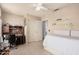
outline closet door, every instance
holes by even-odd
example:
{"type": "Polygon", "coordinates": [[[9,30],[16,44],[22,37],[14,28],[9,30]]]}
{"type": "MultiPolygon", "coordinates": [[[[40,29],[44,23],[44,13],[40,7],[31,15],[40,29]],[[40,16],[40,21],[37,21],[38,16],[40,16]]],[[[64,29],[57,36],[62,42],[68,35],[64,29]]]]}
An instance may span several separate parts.
{"type": "Polygon", "coordinates": [[[29,40],[28,38],[29,42],[34,41],[38,41],[42,40],[42,22],[40,21],[29,21],[29,28],[28,26],[29,31],[28,36],[29,34],[29,40]]]}

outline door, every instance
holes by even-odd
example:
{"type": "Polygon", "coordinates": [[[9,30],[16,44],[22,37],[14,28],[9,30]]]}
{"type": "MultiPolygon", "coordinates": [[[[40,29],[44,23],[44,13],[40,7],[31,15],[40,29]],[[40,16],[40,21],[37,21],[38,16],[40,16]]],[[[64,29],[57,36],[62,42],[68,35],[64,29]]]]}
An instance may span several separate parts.
{"type": "Polygon", "coordinates": [[[34,41],[38,41],[42,40],[42,21],[29,21],[28,29],[29,31],[28,36],[29,34],[29,42],[34,41]]]}

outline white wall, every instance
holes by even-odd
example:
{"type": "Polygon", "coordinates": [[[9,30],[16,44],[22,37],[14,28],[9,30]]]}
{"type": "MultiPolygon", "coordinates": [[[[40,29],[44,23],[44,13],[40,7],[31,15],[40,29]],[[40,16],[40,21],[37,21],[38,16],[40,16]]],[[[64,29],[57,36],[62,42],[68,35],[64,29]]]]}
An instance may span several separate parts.
{"type": "Polygon", "coordinates": [[[2,15],[3,22],[4,24],[9,23],[11,25],[15,25],[24,26],[24,17],[12,14],[3,12],[2,15]]]}
{"type": "Polygon", "coordinates": [[[2,34],[2,20],[0,18],[0,38],[2,34]]]}
{"type": "Polygon", "coordinates": [[[0,9],[0,42],[2,42],[2,24],[1,13],[1,7],[0,9]]]}
{"type": "Polygon", "coordinates": [[[79,30],[79,5],[75,4],[76,5],[70,5],[61,9],[57,11],[52,13],[53,15],[46,16],[45,19],[48,20],[48,30],[49,30],[51,31],[47,33],[53,33],[53,30],[69,30],[71,27],[70,25],[69,27],[69,23],[72,23],[73,26],[72,26],[72,30],[79,30]],[[62,21],[57,22],[56,19],[62,19],[62,21]],[[56,23],[56,25],[52,25],[55,23],[56,23]]]}
{"type": "Polygon", "coordinates": [[[1,8],[0,10],[0,37],[2,34],[2,24],[1,13],[1,8]]]}

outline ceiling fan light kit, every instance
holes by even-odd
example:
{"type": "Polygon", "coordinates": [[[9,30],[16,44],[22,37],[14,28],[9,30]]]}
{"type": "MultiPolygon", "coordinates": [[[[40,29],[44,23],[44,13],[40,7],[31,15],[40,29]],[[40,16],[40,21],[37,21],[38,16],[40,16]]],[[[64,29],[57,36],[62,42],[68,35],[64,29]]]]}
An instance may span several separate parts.
{"type": "Polygon", "coordinates": [[[35,10],[38,11],[42,10],[46,10],[46,9],[43,5],[42,3],[37,3],[39,4],[33,4],[33,7],[35,7],[35,10]]]}
{"type": "Polygon", "coordinates": [[[40,11],[40,7],[36,7],[36,11],[40,11]]]}

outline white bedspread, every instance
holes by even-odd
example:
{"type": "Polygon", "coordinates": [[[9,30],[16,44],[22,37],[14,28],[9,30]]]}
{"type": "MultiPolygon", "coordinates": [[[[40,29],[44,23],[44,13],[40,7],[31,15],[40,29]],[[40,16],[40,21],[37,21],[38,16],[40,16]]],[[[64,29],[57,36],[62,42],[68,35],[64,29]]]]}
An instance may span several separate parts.
{"type": "Polygon", "coordinates": [[[43,45],[45,49],[53,54],[60,55],[75,55],[79,54],[79,40],[74,38],[75,39],[72,39],[64,37],[53,35],[47,35],[44,40],[43,45]]]}

